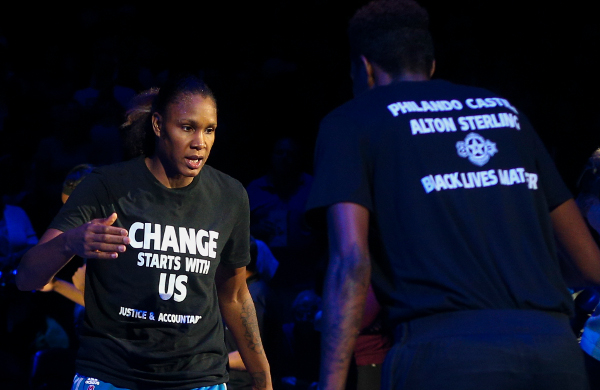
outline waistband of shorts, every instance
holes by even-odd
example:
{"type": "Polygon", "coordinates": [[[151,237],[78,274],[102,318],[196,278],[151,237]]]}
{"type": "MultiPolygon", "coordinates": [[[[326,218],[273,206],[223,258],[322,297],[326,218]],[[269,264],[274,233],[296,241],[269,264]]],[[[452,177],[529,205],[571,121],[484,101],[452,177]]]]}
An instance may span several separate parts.
{"type": "Polygon", "coordinates": [[[487,309],[485,310],[467,310],[439,313],[417,318],[397,325],[394,334],[394,342],[401,342],[407,339],[455,336],[493,333],[498,334],[556,334],[573,333],[570,326],[569,317],[563,313],[534,310],[508,309],[487,309]]]}

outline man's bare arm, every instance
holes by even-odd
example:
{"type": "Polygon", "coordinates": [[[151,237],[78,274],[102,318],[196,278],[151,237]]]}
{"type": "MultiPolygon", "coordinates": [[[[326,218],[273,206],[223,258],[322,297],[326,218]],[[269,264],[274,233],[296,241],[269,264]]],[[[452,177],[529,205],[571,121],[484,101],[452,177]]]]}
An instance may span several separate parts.
{"type": "Polygon", "coordinates": [[[582,279],[582,283],[595,286],[600,285],[600,251],[591,234],[575,201],[570,199],[553,210],[550,214],[554,229],[556,239],[561,250],[573,263],[579,272],[582,279]]]}
{"type": "Polygon", "coordinates": [[[328,208],[329,263],[326,275],[323,298],[323,316],[321,352],[320,390],[344,390],[357,335],[359,332],[370,280],[371,268],[368,247],[368,231],[369,211],[362,206],[351,203],[339,203],[328,208]]]}

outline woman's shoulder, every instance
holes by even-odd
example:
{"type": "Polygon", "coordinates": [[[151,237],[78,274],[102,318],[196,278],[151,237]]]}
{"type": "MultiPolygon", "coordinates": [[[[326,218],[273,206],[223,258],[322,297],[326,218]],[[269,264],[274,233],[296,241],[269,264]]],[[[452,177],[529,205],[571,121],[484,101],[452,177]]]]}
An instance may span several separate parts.
{"type": "Polygon", "coordinates": [[[98,173],[104,175],[109,175],[131,173],[138,173],[145,166],[144,163],[143,157],[140,156],[135,158],[114,163],[100,166],[96,167],[93,172],[98,173]]]}
{"type": "Polygon", "coordinates": [[[240,190],[244,190],[242,183],[237,179],[228,174],[213,167],[206,164],[202,169],[200,180],[206,180],[207,184],[210,184],[221,187],[225,189],[240,190]]]}
{"type": "Polygon", "coordinates": [[[138,182],[147,176],[144,171],[147,169],[144,162],[143,157],[137,157],[132,159],[96,167],[85,179],[94,178],[94,180],[90,180],[90,182],[94,181],[106,184],[111,183],[122,183],[126,185],[130,185],[138,182]]]}

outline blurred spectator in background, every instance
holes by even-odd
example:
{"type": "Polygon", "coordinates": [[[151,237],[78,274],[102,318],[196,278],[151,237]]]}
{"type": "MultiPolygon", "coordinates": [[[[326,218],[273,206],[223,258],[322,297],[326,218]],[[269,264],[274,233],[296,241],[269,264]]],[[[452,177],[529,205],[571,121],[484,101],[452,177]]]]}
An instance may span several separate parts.
{"type": "MultiPolygon", "coordinates": [[[[600,293],[594,287],[586,287],[579,291],[576,291],[575,300],[574,330],[580,339],[580,345],[583,351],[591,390],[600,389],[600,314],[597,308],[600,297],[600,293]]],[[[596,149],[589,158],[582,172],[578,182],[579,191],[576,201],[595,241],[600,245],[600,149],[596,149]]]]}
{"type": "Polygon", "coordinates": [[[292,321],[285,323],[282,328],[283,335],[280,346],[281,349],[277,355],[280,359],[271,367],[278,387],[285,390],[305,390],[314,387],[318,381],[320,358],[320,336],[319,321],[321,309],[321,297],[312,289],[306,289],[297,294],[292,305],[292,321]]]}
{"type": "Polygon", "coordinates": [[[251,234],[266,243],[280,264],[272,283],[277,299],[275,312],[281,316],[281,324],[292,320],[290,308],[294,299],[299,292],[308,289],[314,289],[319,281],[319,275],[323,267],[322,262],[325,255],[325,243],[304,223],[303,212],[312,182],[312,176],[301,169],[305,163],[300,144],[291,137],[282,137],[275,142],[271,153],[270,168],[266,174],[250,182],[247,187],[251,212],[251,234]]]}
{"type": "Polygon", "coordinates": [[[39,241],[27,214],[21,207],[4,203],[5,187],[0,195],[0,336],[0,388],[4,389],[21,384],[26,374],[31,344],[33,343],[36,331],[44,327],[41,316],[34,312],[34,304],[31,299],[31,294],[18,291],[15,285],[16,268],[22,255],[39,241]]]}
{"type": "MultiPolygon", "coordinates": [[[[40,346],[33,356],[29,381],[32,390],[64,389],[69,387],[72,383],[72,379],[75,374],[75,357],[78,345],[77,335],[80,330],[84,315],[84,300],[85,272],[86,268],[85,260],[77,256],[69,264],[68,270],[62,274],[68,273],[75,266],[79,266],[70,278],[71,282],[56,276],[39,291],[44,292],[53,291],[68,299],[74,303],[73,314],[73,323],[75,334],[72,338],[72,342],[65,345],[59,345],[47,343],[40,346]]],[[[61,194],[62,204],[66,202],[75,188],[95,167],[90,164],[79,164],[72,168],[67,175],[63,183],[61,194]]]]}

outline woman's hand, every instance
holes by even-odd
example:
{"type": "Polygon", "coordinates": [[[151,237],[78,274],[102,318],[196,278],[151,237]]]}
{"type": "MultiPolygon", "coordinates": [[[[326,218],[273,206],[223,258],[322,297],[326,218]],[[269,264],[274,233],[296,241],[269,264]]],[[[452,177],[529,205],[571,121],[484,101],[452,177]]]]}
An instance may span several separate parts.
{"type": "Polygon", "coordinates": [[[114,259],[118,257],[118,253],[125,252],[127,246],[130,242],[127,229],[112,226],[117,218],[117,214],[113,213],[109,217],[100,219],[95,219],[74,229],[65,232],[65,242],[66,250],[72,254],[76,254],[84,258],[107,259],[114,259]]]}

